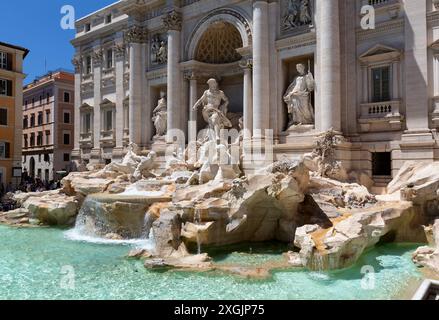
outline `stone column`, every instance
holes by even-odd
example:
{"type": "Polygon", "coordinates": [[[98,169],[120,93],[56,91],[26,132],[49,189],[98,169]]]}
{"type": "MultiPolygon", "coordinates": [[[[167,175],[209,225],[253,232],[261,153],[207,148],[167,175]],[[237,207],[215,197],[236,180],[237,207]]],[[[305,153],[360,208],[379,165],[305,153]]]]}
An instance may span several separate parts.
{"type": "Polygon", "coordinates": [[[118,42],[113,49],[116,63],[115,65],[116,81],[116,111],[115,131],[116,139],[116,146],[113,151],[113,158],[118,159],[123,158],[123,152],[124,148],[123,144],[124,130],[124,100],[125,96],[124,83],[125,46],[122,42],[118,42]]]}
{"type": "Polygon", "coordinates": [[[339,0],[316,0],[318,17],[317,34],[317,48],[320,65],[320,83],[318,85],[320,89],[320,108],[317,109],[320,111],[319,120],[320,127],[316,128],[321,131],[326,131],[332,128],[337,131],[341,131],[341,94],[340,83],[341,79],[340,70],[341,66],[340,55],[340,31],[339,8],[339,0]]]}
{"type": "Polygon", "coordinates": [[[253,126],[253,104],[252,99],[253,101],[252,78],[252,59],[246,59],[240,64],[244,71],[243,82],[243,120],[243,136],[244,140],[249,140],[252,138],[253,126]]]}
{"type": "Polygon", "coordinates": [[[101,66],[103,58],[103,50],[99,47],[95,47],[92,57],[92,62],[94,85],[94,101],[93,134],[93,148],[91,152],[91,163],[98,163],[102,162],[100,141],[101,137],[101,110],[100,105],[102,101],[101,88],[101,81],[102,77],[101,66]]]}
{"type": "Polygon", "coordinates": [[[269,66],[270,62],[269,51],[269,30],[268,5],[267,1],[258,0],[253,3],[253,137],[256,139],[263,139],[265,133],[265,129],[269,129],[269,89],[270,85],[269,80],[269,66]]]}
{"type": "Polygon", "coordinates": [[[76,57],[72,60],[75,70],[75,76],[74,83],[75,87],[74,102],[74,148],[72,152],[72,160],[80,162],[81,157],[80,138],[82,131],[82,125],[80,108],[81,104],[81,87],[82,57],[76,57]]]}
{"type": "Polygon", "coordinates": [[[141,114],[143,102],[143,96],[145,72],[145,55],[144,44],[146,40],[146,30],[140,26],[134,26],[126,33],[126,40],[129,44],[130,48],[130,75],[129,90],[130,94],[129,105],[129,134],[130,142],[141,146],[142,128],[142,121],[141,114]]]}
{"type": "Polygon", "coordinates": [[[172,144],[173,140],[172,129],[180,129],[180,112],[179,107],[181,104],[181,85],[180,62],[180,42],[182,22],[181,18],[181,14],[176,11],[171,11],[163,18],[163,22],[168,31],[168,53],[167,76],[167,91],[168,125],[167,142],[172,144]]]}
{"type": "Polygon", "coordinates": [[[408,93],[405,100],[406,106],[406,120],[408,131],[418,132],[423,131],[427,134],[429,130],[429,121],[428,92],[428,70],[427,47],[428,36],[426,27],[427,23],[427,5],[426,1],[404,1],[405,11],[405,32],[406,36],[405,43],[405,71],[407,75],[405,83],[405,92],[408,93]]]}
{"type": "Polygon", "coordinates": [[[197,111],[193,110],[193,106],[194,106],[198,99],[198,82],[196,76],[191,72],[187,77],[187,78],[189,82],[189,107],[188,111],[189,115],[188,140],[189,142],[196,141],[197,137],[198,130],[197,125],[197,111]]]}

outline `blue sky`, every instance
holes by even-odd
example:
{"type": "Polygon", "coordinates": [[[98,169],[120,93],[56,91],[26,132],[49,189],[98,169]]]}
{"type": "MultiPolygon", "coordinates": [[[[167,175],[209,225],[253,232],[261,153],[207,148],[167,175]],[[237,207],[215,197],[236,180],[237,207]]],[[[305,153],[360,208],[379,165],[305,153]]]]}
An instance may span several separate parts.
{"type": "Polygon", "coordinates": [[[73,69],[71,62],[74,50],[69,41],[74,38],[75,30],[64,30],[60,27],[60,23],[62,16],[60,12],[63,5],[72,5],[75,9],[75,15],[77,19],[82,17],[112,3],[116,2],[116,0],[28,0],[22,1],[14,0],[12,1],[5,1],[0,12],[0,41],[6,42],[25,47],[31,51],[24,62],[24,72],[28,75],[24,83],[29,83],[37,76],[43,75],[47,71],[59,68],[73,69]],[[44,62],[47,61],[47,70],[44,62]]]}

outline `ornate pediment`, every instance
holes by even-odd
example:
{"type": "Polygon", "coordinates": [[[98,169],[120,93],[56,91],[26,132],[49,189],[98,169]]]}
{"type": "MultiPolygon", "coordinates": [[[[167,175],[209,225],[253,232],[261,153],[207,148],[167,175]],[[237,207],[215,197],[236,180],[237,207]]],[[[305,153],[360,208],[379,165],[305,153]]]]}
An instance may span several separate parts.
{"type": "Polygon", "coordinates": [[[380,61],[399,59],[402,53],[400,50],[387,46],[379,44],[378,44],[368,50],[359,57],[360,61],[364,63],[368,63],[380,61]]]}
{"type": "Polygon", "coordinates": [[[106,98],[101,102],[100,106],[103,107],[111,107],[115,106],[115,103],[110,100],[106,98]]]}
{"type": "Polygon", "coordinates": [[[93,108],[92,106],[87,103],[83,103],[80,107],[81,110],[83,111],[88,110],[92,110],[93,108]]]}
{"type": "Polygon", "coordinates": [[[434,50],[435,50],[439,51],[439,39],[437,40],[430,45],[430,47],[434,50]]]}

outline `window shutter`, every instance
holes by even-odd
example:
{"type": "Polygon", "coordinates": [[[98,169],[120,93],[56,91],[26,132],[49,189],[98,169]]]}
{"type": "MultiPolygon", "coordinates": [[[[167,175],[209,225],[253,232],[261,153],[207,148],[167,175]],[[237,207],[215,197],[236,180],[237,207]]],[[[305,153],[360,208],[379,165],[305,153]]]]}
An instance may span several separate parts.
{"type": "Polygon", "coordinates": [[[9,142],[5,142],[5,158],[9,159],[10,157],[10,144],[9,142]]]}
{"type": "Polygon", "coordinates": [[[7,96],[12,96],[12,82],[11,80],[7,80],[7,96]]]}
{"type": "Polygon", "coordinates": [[[12,64],[13,56],[11,53],[8,53],[7,56],[7,70],[11,70],[12,72],[13,68],[12,64]]]}

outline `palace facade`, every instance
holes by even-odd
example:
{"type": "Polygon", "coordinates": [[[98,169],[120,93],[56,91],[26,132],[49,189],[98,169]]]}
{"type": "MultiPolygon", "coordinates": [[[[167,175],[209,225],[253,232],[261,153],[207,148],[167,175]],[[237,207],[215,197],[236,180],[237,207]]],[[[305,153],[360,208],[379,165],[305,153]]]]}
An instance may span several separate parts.
{"type": "Polygon", "coordinates": [[[266,129],[273,130],[275,157],[295,157],[313,149],[316,135],[332,128],[345,138],[336,155],[346,169],[365,172],[379,185],[387,182],[407,160],[439,161],[438,137],[439,117],[439,5],[437,0],[183,0],[122,0],[76,21],[77,34],[72,43],[76,50],[73,62],[75,69],[75,132],[73,157],[91,163],[107,163],[121,158],[129,142],[133,142],[144,148],[153,149],[164,143],[173,141],[173,128],[185,131],[187,141],[194,139],[194,130],[188,130],[188,123],[195,124],[196,132],[207,126],[200,112],[192,108],[207,88],[206,80],[214,77],[229,100],[228,115],[235,127],[241,121],[245,141],[264,140],[266,129]],[[165,103],[167,131],[167,139],[161,139],[157,134],[153,119],[157,119],[156,108],[162,110],[165,103]],[[375,28],[362,28],[362,7],[374,6],[375,28]],[[298,112],[306,105],[305,123],[299,121],[298,112]]]}
{"type": "Polygon", "coordinates": [[[24,87],[23,98],[23,163],[24,171],[29,177],[38,178],[46,182],[62,178],[62,173],[71,171],[71,153],[73,149],[74,123],[74,75],[70,72],[59,69],[48,73],[36,79],[24,87]]]}
{"type": "Polygon", "coordinates": [[[22,146],[22,112],[21,108],[23,93],[22,89],[25,76],[23,72],[23,62],[29,52],[28,49],[11,44],[0,42],[0,183],[4,188],[11,183],[12,185],[16,186],[21,182],[22,168],[21,158],[22,146]]]}

